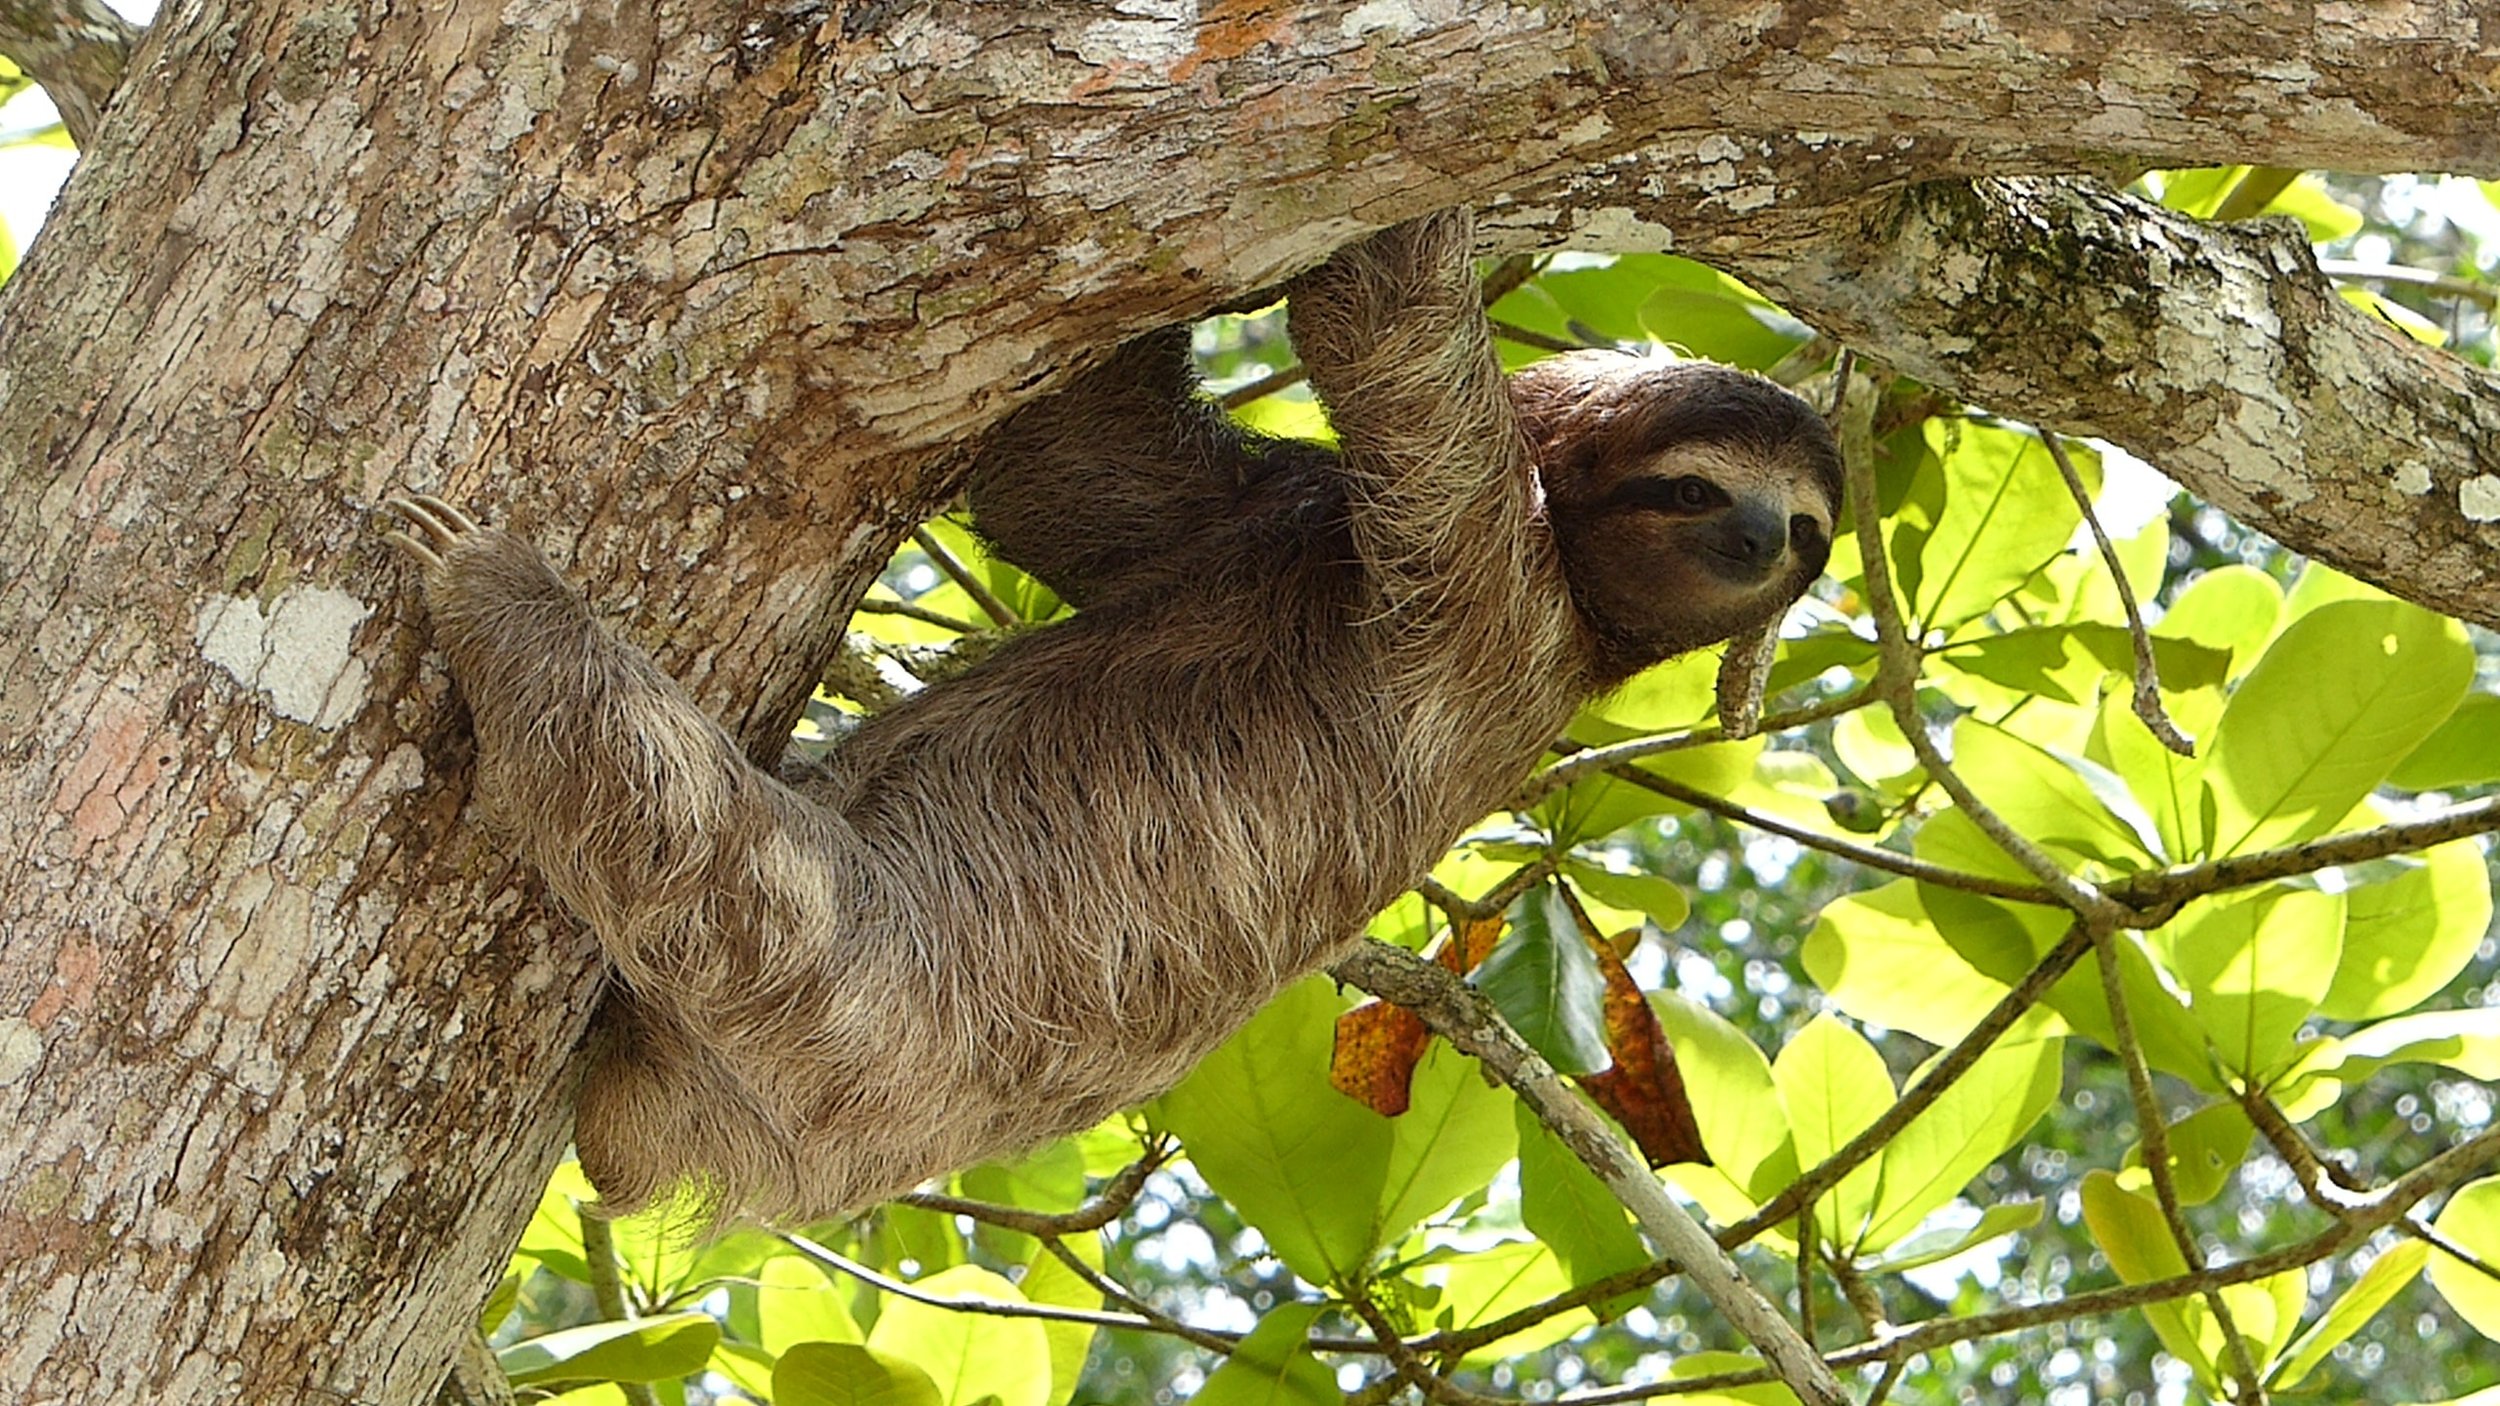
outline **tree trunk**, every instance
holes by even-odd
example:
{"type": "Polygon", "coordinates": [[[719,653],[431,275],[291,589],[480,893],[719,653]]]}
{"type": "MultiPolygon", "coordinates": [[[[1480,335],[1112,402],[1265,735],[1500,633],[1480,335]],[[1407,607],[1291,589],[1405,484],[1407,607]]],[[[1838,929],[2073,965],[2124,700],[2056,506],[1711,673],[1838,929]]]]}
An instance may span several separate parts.
{"type": "Polygon", "coordinates": [[[0,798],[15,850],[0,888],[0,1391],[24,1401],[420,1400],[432,1392],[561,1147],[569,1074],[599,978],[592,946],[466,818],[466,736],[373,508],[398,489],[435,490],[538,540],[761,754],[775,750],[861,582],[949,490],[950,448],[1120,337],[1271,285],[1359,230],[1441,205],[1516,196],[1487,223],[1513,244],[1730,249],[1920,178],[2239,160],[2500,174],[2494,43],[2457,7],[2399,5],[2226,17],[2183,3],[2009,5],[1993,16],[1918,2],[1873,13],[1622,14],[1590,0],[1427,20],[1409,7],[1340,3],[1190,7],[596,5],[545,0],[368,7],[206,1],[148,36],[56,214],[0,305],[0,798]]]}

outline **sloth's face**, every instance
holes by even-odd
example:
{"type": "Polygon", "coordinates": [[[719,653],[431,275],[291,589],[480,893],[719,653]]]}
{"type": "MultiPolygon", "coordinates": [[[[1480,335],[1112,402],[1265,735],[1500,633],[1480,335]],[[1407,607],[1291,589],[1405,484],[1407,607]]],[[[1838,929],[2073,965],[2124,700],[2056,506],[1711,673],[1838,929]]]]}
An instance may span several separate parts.
{"type": "Polygon", "coordinates": [[[1607,355],[1567,357],[1529,367],[1514,383],[1547,495],[1548,509],[1574,603],[1594,638],[1599,673],[1620,678],[1667,657],[1761,628],[1786,609],[1824,568],[1841,499],[1838,450],[1821,418],[1794,395],[1760,378],[1705,363],[1661,363],[1607,355]]]}

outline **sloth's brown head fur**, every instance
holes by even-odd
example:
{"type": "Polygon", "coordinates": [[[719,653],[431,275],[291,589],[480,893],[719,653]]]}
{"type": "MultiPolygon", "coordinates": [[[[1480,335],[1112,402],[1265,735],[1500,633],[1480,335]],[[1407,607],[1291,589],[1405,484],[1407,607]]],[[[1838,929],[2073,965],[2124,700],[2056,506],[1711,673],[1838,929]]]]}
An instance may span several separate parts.
{"type": "Polygon", "coordinates": [[[1549,359],[1525,368],[1511,380],[1511,394],[1527,434],[1574,605],[1591,635],[1598,674],[1613,681],[1674,655],[1759,627],[1798,596],[1825,566],[1842,491],[1842,469],[1829,427],[1803,401],[1766,379],[1720,366],[1591,350],[1549,359]]]}

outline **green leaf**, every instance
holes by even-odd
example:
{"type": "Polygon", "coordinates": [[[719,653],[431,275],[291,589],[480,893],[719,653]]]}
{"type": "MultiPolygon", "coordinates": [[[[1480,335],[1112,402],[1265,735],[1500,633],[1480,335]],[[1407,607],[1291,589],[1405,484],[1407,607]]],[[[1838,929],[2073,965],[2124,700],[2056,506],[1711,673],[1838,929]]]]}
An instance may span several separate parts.
{"type": "Polygon", "coordinates": [[[1515,1104],[1522,1219],[1527,1228],[1556,1253],[1574,1287],[1647,1263],[1650,1257],[1619,1200],[1522,1104],[1515,1104]]]}
{"type": "Polygon", "coordinates": [[[1383,1167],[1378,1217],[1369,1237],[1372,1247],[1393,1244],[1417,1222],[1467,1193],[1483,1190],[1516,1153],[1512,1112],[1518,1101],[1504,1089],[1488,1083],[1476,1061],[1435,1040],[1412,1074],[1410,1105],[1405,1113],[1388,1121],[1394,1133],[1383,1167]]]}
{"type": "MultiPolygon", "coordinates": [[[[1929,656],[1938,662],[2020,693],[2041,695],[2066,704],[2091,704],[2111,676],[2128,676],[2134,668],[2132,637],[2124,626],[2088,623],[2028,627],[1956,642],[1929,656]]],[[[2226,679],[2231,652],[2186,640],[2157,637],[2153,640],[2156,665],[2165,691],[2219,687],[2226,679]]]]}
{"type": "Polygon", "coordinates": [[[944,1406],[945,1399],[927,1373],[911,1362],[890,1357],[863,1346],[846,1343],[807,1343],[794,1346],[782,1354],[770,1373],[774,1406],[944,1406]]]}
{"type": "Polygon", "coordinates": [[[2043,1035],[2044,1021],[2036,1014],[2028,1015],[1984,1055],[1931,1106],[1902,1129],[1885,1148],[1878,1161],[1879,1187],[1868,1226],[1856,1243],[1864,1251],[1880,1251],[1913,1232],[1926,1217],[1959,1195],[1987,1166],[2020,1140],[2056,1097],[2062,1085],[2062,1039],[2043,1035]]]}
{"type": "Polygon", "coordinates": [[[1359,1272],[1373,1248],[1372,1233],[1394,1135],[1390,1122],[1330,1087],[1327,1076],[1341,1000],[1324,977],[1315,976],[1289,987],[1153,1107],[1160,1123],[1180,1136],[1198,1173],[1266,1238],[1269,1248],[1297,1274],[1317,1285],[1348,1280],[1359,1272]]]}
{"type": "MultiPolygon", "coordinates": [[[[1912,615],[1922,630],[1950,629],[1987,612],[2065,550],[2081,515],[2045,447],[2031,434],[1976,422],[1932,419],[1925,430],[1944,470],[1944,500],[1923,532],[1916,532],[1923,510],[1904,507],[1918,552],[1916,577],[1904,576],[1904,589],[1911,592],[1912,615]]],[[[2097,478],[2098,457],[2078,447],[2072,454],[2089,481],[2097,478]]]]}
{"type": "MultiPolygon", "coordinates": [[[[1100,1309],[1104,1296],[1074,1270],[1046,1250],[1037,1248],[1019,1280],[1018,1287],[1029,1302],[1087,1310],[1100,1309]]],[[[1085,1323],[1044,1321],[1042,1325],[1049,1344],[1051,1364],[1050,1400],[1058,1403],[1072,1399],[1099,1329],[1085,1323]]],[[[1099,1271],[1104,1265],[1100,1235],[1076,1235],[1063,1241],[1078,1258],[1099,1271]]]]}
{"type": "MultiPolygon", "coordinates": [[[[1046,1406],[1052,1377],[1049,1344],[1041,1322],[932,1305],[897,1297],[883,1305],[866,1345],[881,1358],[911,1362],[929,1375],[943,1406],[971,1406],[985,1397],[995,1397],[1000,1406],[1046,1406]]],[[[1026,1300],[1014,1286],[991,1270],[960,1264],[915,1282],[915,1290],[935,1296],[1021,1305],[1026,1300]]]]}
{"type": "MultiPolygon", "coordinates": [[[[2217,1195],[2244,1158],[2255,1133],[2253,1126],[2237,1103],[2218,1102],[2168,1125],[2168,1142],[2171,1153],[2173,1187],[2183,1205],[2202,1205],[2217,1195]]],[[[2142,1167],[2143,1145],[2139,1142],[2129,1149],[2125,1165],[2130,1168],[2142,1167]]],[[[2130,1184],[2148,1185],[2150,1179],[2130,1184]]]]}
{"type": "Polygon", "coordinates": [[[2041,845],[2127,871],[2156,867],[2157,826],[2115,775],[2081,758],[2060,757],[1966,714],[1954,730],[1954,763],[1974,792],[2016,830],[2041,845]]]}
{"type": "Polygon", "coordinates": [[[2473,675],[2473,651],[2460,624],[2397,601],[2340,601],[2318,607],[2283,632],[2232,698],[2219,723],[2207,774],[2217,796],[2216,855],[2236,854],[2295,842],[2322,834],[2345,816],[2455,709],[2473,675]]]}
{"type": "Polygon", "coordinates": [[[1939,1046],[1953,1044],[2010,990],[2008,984],[1978,971],[1953,948],[1930,917],[1911,881],[1897,880],[1875,889],[1844,896],[1824,906],[1803,946],[1801,957],[1808,975],[1834,1004],[1857,1020],[1912,1033],[1939,1046]]]}
{"type": "Polygon", "coordinates": [[[519,1290],[527,1274],[521,1268],[508,1269],[480,1311],[478,1326],[481,1333],[491,1337],[495,1331],[512,1312],[517,1302],[519,1290]]]}
{"type": "Polygon", "coordinates": [[[1470,977],[1523,1039],[1562,1074],[1596,1073],[1611,1066],[1603,1022],[1604,979],[1561,892],[1550,884],[1531,889],[1511,908],[1511,933],[1470,977]]]}
{"type": "Polygon", "coordinates": [[[1604,907],[1646,918],[1668,933],[1681,926],[1689,914],[1689,902],[1682,888],[1670,880],[1649,874],[1616,872],[1580,859],[1565,859],[1560,868],[1572,886],[1604,907]]]}
{"type": "Polygon", "coordinates": [[[2484,1081],[2500,1080],[2500,1006],[2473,1009],[2429,1011],[2382,1021],[2344,1037],[2319,1040],[2307,1045],[2292,1070],[2276,1083],[2275,1092],[2290,1117],[2303,1121],[2332,1104],[2344,1087],[2357,1083],[2391,1063],[2438,1063],[2484,1081]]]}
{"type": "Polygon", "coordinates": [[[590,1283],[580,1231],[580,1206],[596,1203],[597,1196],[577,1162],[569,1158],[557,1166],[542,1194],[539,1204],[516,1249],[516,1258],[534,1261],[559,1276],[584,1285],[590,1283]]]}
{"type": "Polygon", "coordinates": [[[1772,1064],[1741,1030],[1701,1005],[1674,993],[1653,992],[1648,999],[1672,1045],[1704,1142],[1716,1166],[1758,1201],[1778,1192],[1800,1173],[1793,1137],[1779,1113],[1772,1064]]]}
{"type": "Polygon", "coordinates": [[[2468,838],[2439,846],[2399,865],[2392,876],[2347,890],[2342,956],[2329,989],[2318,1007],[2321,1013],[2334,1019],[2358,1021],[2403,1013],[2443,988],[2473,957],[2491,921],[2493,906],[2489,875],[2480,845],[2468,838]]]}
{"type": "Polygon", "coordinates": [[[2297,1387],[2336,1347],[2356,1333],[2423,1270],[2430,1248],[2418,1240],[2400,1241],[2378,1256],[2345,1292],[2296,1341],[2290,1355],[2269,1384],[2274,1391],[2285,1392],[2297,1387]]]}
{"type": "MultiPolygon", "coordinates": [[[[2123,1282],[2136,1283],[2179,1276],[2187,1269],[2155,1200],[2124,1189],[2115,1175],[2099,1169],[2086,1173],[2081,1189],[2082,1209],[2087,1228],[2123,1282]]],[[[2217,1383],[2212,1353],[2199,1342],[2199,1335],[2178,1302],[2147,1304],[2143,1311],[2167,1351],[2190,1366],[2211,1391],[2217,1383]]]]}
{"type": "Polygon", "coordinates": [[[2152,945],[2189,994],[2191,1013],[2227,1070],[2259,1083],[2290,1059],[2295,1034],[2328,988],[2339,960],[2345,915],[2343,895],[2277,885],[2197,902],[2152,936],[2152,945]]]}
{"type": "Polygon", "coordinates": [[[583,1380],[648,1383],[679,1378],[703,1369],[720,1337],[718,1323],[706,1314],[689,1311],[635,1320],[592,1323],[521,1341],[497,1351],[497,1360],[515,1386],[583,1380]]]}
{"type": "MultiPolygon", "coordinates": [[[[1457,1330],[1474,1328],[1562,1294],[1573,1287],[1556,1254],[1539,1240],[1502,1242],[1427,1266],[1424,1276],[1437,1283],[1440,1300],[1435,1322],[1442,1328],[1457,1330]]],[[[1561,1341],[1596,1321],[1587,1308],[1559,1313],[1467,1354],[1464,1361],[1474,1366],[1514,1359],[1561,1341]]]]}
{"type": "Polygon", "coordinates": [[[2446,790],[2500,782],[2500,696],[2476,692],[2463,699],[2453,714],[2388,775],[2388,784],[2407,790],[2446,790]]]}
{"type": "MultiPolygon", "coordinates": [[[[1772,1076],[1802,1167],[1817,1166],[1867,1127],[1896,1101],[1895,1089],[1881,1056],[1865,1038],[1829,1014],[1818,1015],[1782,1048],[1772,1065],[1772,1076]]],[[[1880,1167],[1872,1162],[1858,1167],[1816,1201],[1815,1220],[1820,1234],[1846,1254],[1855,1250],[1875,1208],[1880,1167]]]]}
{"type": "Polygon", "coordinates": [[[1305,1348],[1311,1325],[1321,1311],[1320,1304],[1286,1303],[1269,1311],[1192,1398],[1196,1406],[1343,1406],[1333,1373],[1305,1348]]]}
{"type": "MultiPolygon", "coordinates": [[[[2432,1224],[2451,1243],[2487,1264],[2500,1263],[2500,1177],[2489,1177],[2469,1183],[2454,1194],[2432,1224]]],[[[2500,1340],[2500,1282],[2479,1268],[2443,1251],[2428,1261],[2430,1282],[2467,1323],[2486,1337],[2500,1340]]]]}
{"type": "Polygon", "coordinates": [[[756,1268],[752,1295],[756,1342],[769,1353],[780,1354],[802,1342],[860,1343],[863,1336],[848,1307],[846,1295],[835,1288],[814,1261],[794,1253],[775,1256],[756,1268]]]}
{"type": "Polygon", "coordinates": [[[1949,1225],[1904,1237],[1883,1254],[1860,1263],[1860,1269],[1875,1272],[1899,1272],[1950,1259],[1984,1243],[2035,1225],[2044,1214],[2045,1204],[2035,1199],[1989,1205],[1976,1222],[1963,1228],[1949,1225]]]}

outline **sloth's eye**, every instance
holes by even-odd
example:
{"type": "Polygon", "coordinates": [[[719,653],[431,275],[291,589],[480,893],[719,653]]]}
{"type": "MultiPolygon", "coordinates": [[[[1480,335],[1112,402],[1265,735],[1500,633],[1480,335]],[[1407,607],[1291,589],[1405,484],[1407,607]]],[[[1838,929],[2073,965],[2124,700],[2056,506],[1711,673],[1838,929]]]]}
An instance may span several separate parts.
{"type": "Polygon", "coordinates": [[[1615,491],[1614,500],[1630,505],[1676,515],[1692,515],[1727,506],[1729,499],[1716,484],[1698,476],[1680,476],[1671,478],[1643,478],[1630,481],[1615,491]]]}
{"type": "Polygon", "coordinates": [[[1808,515],[1798,514],[1790,518],[1790,538],[1792,548],[1801,551],[1809,550],[1822,543],[1824,535],[1820,522],[1808,515]]]}

